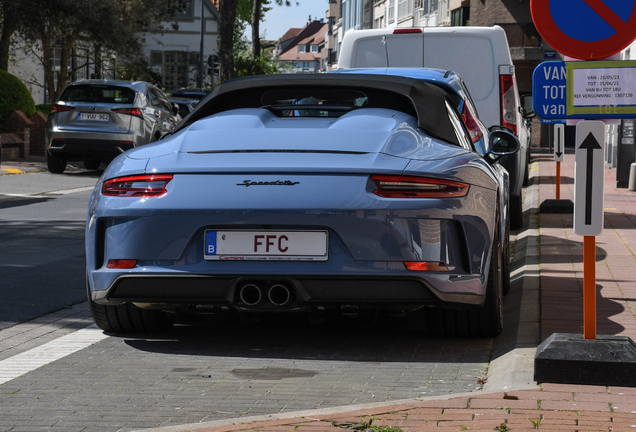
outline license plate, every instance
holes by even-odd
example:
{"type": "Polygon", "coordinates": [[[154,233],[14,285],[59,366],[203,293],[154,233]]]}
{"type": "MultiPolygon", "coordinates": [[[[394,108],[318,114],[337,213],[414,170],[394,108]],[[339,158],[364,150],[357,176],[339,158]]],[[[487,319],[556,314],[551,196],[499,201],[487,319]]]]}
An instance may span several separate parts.
{"type": "Polygon", "coordinates": [[[79,120],[88,121],[100,121],[105,122],[109,121],[109,114],[84,113],[80,113],[78,114],[78,118],[79,120]]]}
{"type": "Polygon", "coordinates": [[[222,231],[206,230],[204,237],[204,259],[209,260],[290,260],[327,261],[328,231],[222,231]]]}

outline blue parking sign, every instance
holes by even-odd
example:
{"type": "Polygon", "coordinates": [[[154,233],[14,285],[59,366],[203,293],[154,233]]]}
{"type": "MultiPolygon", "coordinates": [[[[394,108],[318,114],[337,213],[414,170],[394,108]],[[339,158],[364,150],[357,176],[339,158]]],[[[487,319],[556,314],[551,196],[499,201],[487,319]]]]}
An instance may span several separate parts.
{"type": "Polygon", "coordinates": [[[566,69],[565,62],[561,61],[547,61],[538,65],[533,74],[533,87],[532,102],[535,113],[545,122],[556,122],[566,118],[566,69]]]}

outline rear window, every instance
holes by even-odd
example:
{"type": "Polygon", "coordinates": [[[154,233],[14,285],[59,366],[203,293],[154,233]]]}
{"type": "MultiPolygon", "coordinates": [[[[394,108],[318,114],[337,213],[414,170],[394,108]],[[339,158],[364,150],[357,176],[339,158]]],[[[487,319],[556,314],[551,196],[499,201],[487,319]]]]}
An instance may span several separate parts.
{"type": "Polygon", "coordinates": [[[298,88],[296,89],[284,89],[268,91],[264,93],[261,99],[262,107],[271,111],[278,116],[301,117],[338,117],[352,110],[368,106],[368,97],[363,91],[322,88],[298,88]]]}
{"type": "Polygon", "coordinates": [[[135,93],[132,89],[124,87],[100,85],[76,85],[67,88],[60,97],[60,101],[69,102],[105,103],[122,104],[128,104],[132,105],[134,101],[135,93]]]}

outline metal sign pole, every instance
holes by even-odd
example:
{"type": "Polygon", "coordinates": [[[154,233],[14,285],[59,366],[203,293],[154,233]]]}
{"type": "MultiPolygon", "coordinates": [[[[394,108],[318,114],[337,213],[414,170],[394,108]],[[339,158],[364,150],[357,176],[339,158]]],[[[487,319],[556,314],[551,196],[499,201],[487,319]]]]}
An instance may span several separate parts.
{"type": "Polygon", "coordinates": [[[592,340],[596,339],[596,274],[595,269],[596,259],[595,236],[583,236],[583,269],[584,267],[583,298],[584,322],[583,335],[585,340],[592,340]]]}

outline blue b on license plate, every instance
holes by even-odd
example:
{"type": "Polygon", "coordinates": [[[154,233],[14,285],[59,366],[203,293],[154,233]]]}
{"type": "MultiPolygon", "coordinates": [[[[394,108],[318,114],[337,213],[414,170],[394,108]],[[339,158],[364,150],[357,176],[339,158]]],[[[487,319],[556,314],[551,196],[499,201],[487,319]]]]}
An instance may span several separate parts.
{"type": "Polygon", "coordinates": [[[205,260],[296,260],[325,261],[329,258],[327,252],[328,242],[328,234],[327,230],[305,231],[250,231],[246,230],[224,231],[205,230],[204,256],[205,260]]]}

